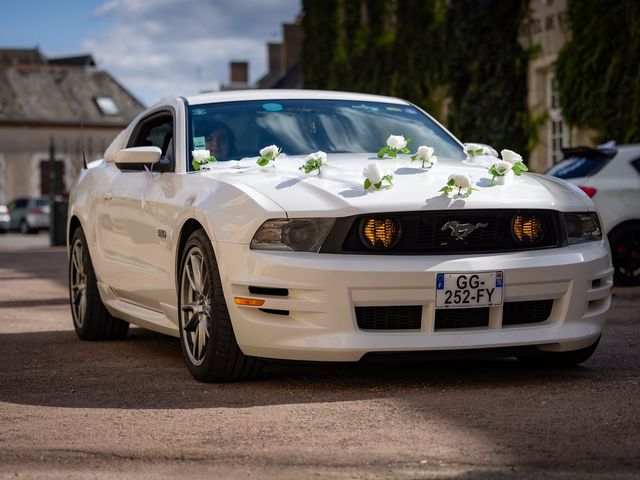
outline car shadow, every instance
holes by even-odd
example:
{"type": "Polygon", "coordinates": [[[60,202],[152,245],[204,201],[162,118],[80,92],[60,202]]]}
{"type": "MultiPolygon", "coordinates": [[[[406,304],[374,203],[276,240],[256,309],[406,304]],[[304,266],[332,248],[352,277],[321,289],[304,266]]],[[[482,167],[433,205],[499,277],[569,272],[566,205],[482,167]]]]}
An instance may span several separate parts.
{"type": "Polygon", "coordinates": [[[54,331],[6,334],[0,335],[0,349],[3,359],[0,369],[0,401],[17,404],[85,408],[155,409],[181,409],[223,407],[245,408],[269,405],[335,402],[392,397],[410,398],[414,396],[434,395],[446,389],[462,389],[468,392],[477,389],[517,387],[530,388],[531,384],[550,385],[571,381],[593,381],[598,378],[588,367],[550,371],[523,368],[515,359],[463,359],[459,360],[379,363],[308,363],[269,362],[258,380],[239,383],[201,383],[191,377],[182,359],[178,339],[133,327],[127,338],[118,341],[88,342],[79,340],[73,331],[54,331]]]}

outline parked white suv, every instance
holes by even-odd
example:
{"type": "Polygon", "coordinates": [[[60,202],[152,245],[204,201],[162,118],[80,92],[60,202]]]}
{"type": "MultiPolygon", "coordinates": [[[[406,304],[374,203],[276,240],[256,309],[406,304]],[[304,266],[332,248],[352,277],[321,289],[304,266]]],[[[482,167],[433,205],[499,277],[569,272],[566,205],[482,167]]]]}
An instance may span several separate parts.
{"type": "Polygon", "coordinates": [[[577,147],[563,149],[565,160],[548,170],[547,174],[564,179],[578,186],[592,199],[599,212],[603,227],[609,238],[613,263],[615,268],[614,283],[621,285],[640,285],[640,144],[612,147],[577,147]]]}

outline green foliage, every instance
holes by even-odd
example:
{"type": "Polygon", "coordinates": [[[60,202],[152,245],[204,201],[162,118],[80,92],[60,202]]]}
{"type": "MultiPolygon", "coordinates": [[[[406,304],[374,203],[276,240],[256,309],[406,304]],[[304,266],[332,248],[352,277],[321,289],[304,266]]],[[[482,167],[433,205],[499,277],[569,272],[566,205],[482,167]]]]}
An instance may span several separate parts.
{"type": "Polygon", "coordinates": [[[602,0],[569,1],[568,15],[572,36],[559,55],[556,72],[563,115],[570,124],[597,129],[601,140],[614,139],[622,143],[640,142],[640,3],[636,0],[620,0],[613,2],[602,0]]]}
{"type": "Polygon", "coordinates": [[[446,76],[452,100],[448,125],[458,137],[465,141],[476,141],[493,145],[499,148],[504,146],[517,151],[527,151],[527,53],[518,43],[518,29],[527,11],[528,2],[524,0],[452,0],[448,11],[445,42],[447,55],[447,69],[446,76]]]}
{"type": "Polygon", "coordinates": [[[435,115],[436,102],[435,89],[442,85],[448,85],[452,103],[448,124],[461,139],[479,141],[520,151],[526,151],[528,118],[526,100],[527,54],[517,42],[518,27],[527,12],[528,0],[302,0],[304,39],[302,57],[304,83],[306,88],[346,90],[403,97],[435,115]]]}

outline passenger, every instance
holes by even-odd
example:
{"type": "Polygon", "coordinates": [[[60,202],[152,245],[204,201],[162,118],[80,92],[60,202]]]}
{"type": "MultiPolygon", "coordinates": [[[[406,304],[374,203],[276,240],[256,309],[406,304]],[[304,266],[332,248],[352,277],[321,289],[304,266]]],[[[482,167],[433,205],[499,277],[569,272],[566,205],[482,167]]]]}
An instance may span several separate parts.
{"type": "Polygon", "coordinates": [[[237,149],[235,143],[235,136],[229,127],[225,124],[221,122],[215,122],[211,127],[210,133],[205,137],[205,144],[211,155],[215,157],[219,161],[225,161],[237,157],[237,149]]]}

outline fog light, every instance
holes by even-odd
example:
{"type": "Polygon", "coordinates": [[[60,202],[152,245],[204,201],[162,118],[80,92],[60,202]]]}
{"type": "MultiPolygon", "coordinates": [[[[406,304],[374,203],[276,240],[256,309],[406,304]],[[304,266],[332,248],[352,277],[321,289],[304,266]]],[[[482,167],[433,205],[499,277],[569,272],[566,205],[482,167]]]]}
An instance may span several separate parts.
{"type": "Polygon", "coordinates": [[[361,236],[366,246],[377,250],[388,249],[394,246],[400,238],[400,223],[398,219],[394,218],[365,218],[361,224],[361,236]]]}
{"type": "Polygon", "coordinates": [[[528,246],[537,244],[543,239],[543,227],[541,218],[534,216],[527,216],[517,215],[513,218],[512,225],[512,230],[514,238],[522,245],[526,245],[528,246]]]}

